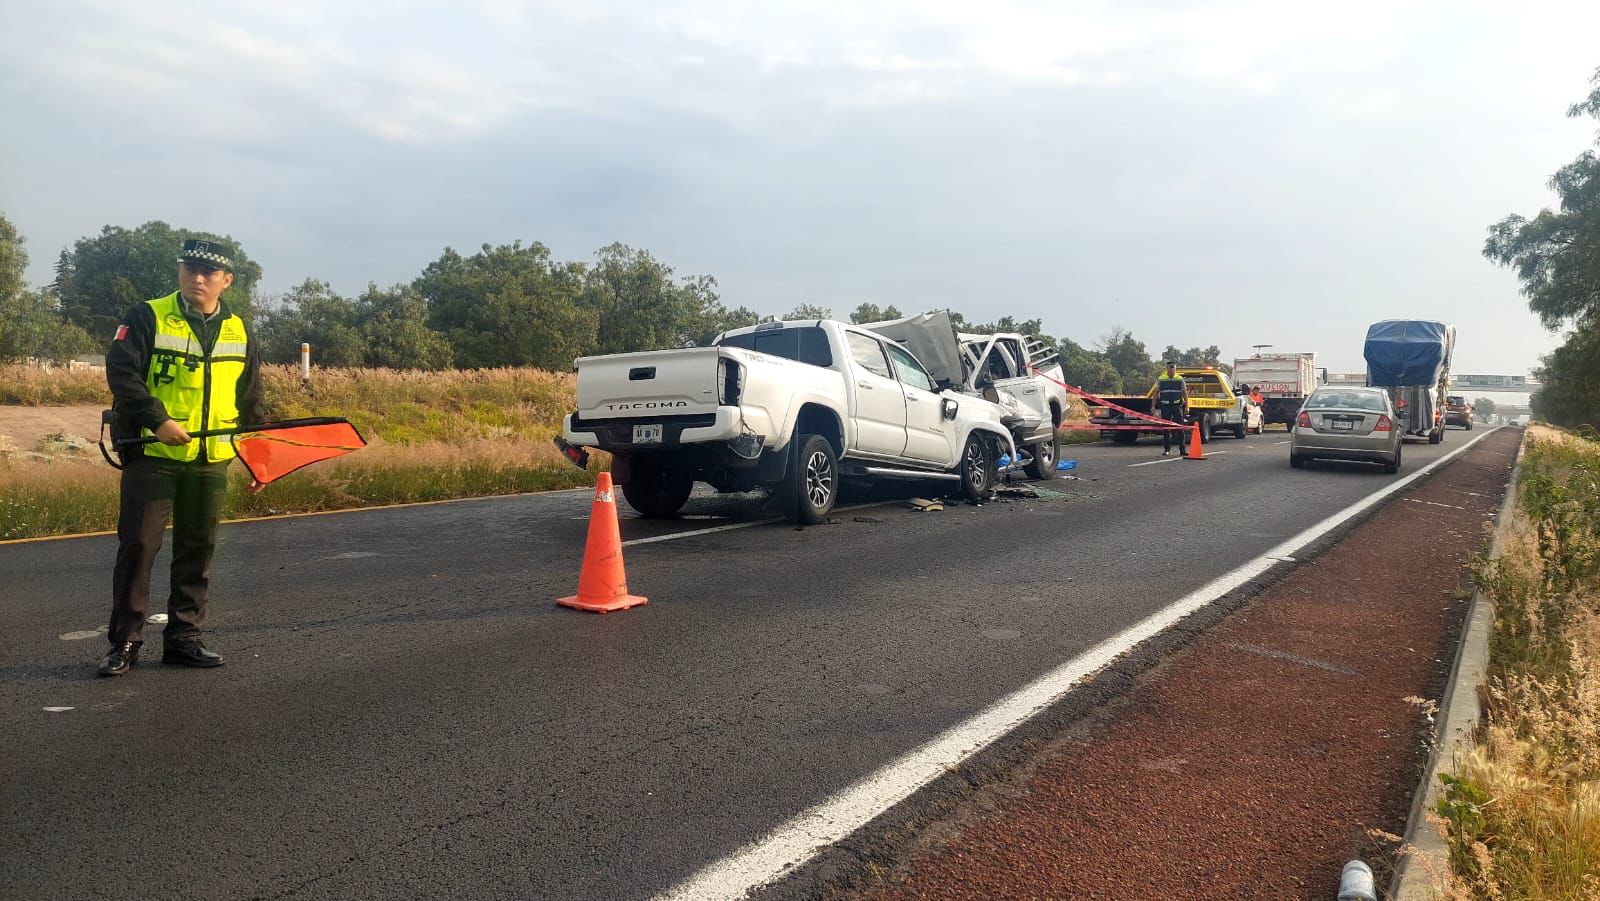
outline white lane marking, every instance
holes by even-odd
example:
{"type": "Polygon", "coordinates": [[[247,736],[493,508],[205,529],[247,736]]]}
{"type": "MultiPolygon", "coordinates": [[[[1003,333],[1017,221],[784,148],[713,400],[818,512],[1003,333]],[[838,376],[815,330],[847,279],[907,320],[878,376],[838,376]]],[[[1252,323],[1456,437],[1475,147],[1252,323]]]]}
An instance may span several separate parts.
{"type": "Polygon", "coordinates": [[[55,713],[71,711],[75,709],[75,707],[67,706],[47,706],[42,708],[43,711],[55,713]]]}
{"type": "Polygon", "coordinates": [[[101,629],[77,631],[63,633],[58,636],[59,640],[72,641],[93,638],[99,636],[106,630],[102,627],[101,629]]]}
{"type": "Polygon", "coordinates": [[[1288,439],[1290,440],[1286,440],[1275,442],[1277,445],[1290,444],[1292,439],[1288,439]]]}
{"type": "Polygon", "coordinates": [[[1131,470],[1135,466],[1156,466],[1163,463],[1178,463],[1182,456],[1163,456],[1163,459],[1148,459],[1142,463],[1131,463],[1127,465],[1131,470]]]}
{"type": "MultiPolygon", "coordinates": [[[[784,518],[779,516],[757,520],[727,524],[718,526],[623,541],[622,546],[626,547],[686,538],[780,522],[784,518]]],[[[879,502],[835,508],[832,512],[846,512],[882,506],[895,502],[879,502]]]]}
{"type": "Polygon", "coordinates": [[[147,623],[152,624],[164,624],[168,622],[168,614],[159,613],[150,615],[147,618],[147,623]]]}
{"type": "Polygon", "coordinates": [[[1459,455],[1491,434],[1493,429],[1439,459],[1334,514],[1070,660],[978,714],[785,823],[771,833],[743,847],[657,897],[664,899],[719,899],[744,897],[747,893],[774,880],[844,838],[930,782],[1059,700],[1088,676],[1114,662],[1116,658],[1253,579],[1352,518],[1459,455]]]}
{"type": "MultiPolygon", "coordinates": [[[[1187,458],[1183,456],[1175,457],[1143,462],[1144,463],[1127,464],[1128,467],[1133,467],[1153,465],[1164,463],[1176,462],[1187,458]]],[[[1230,453],[1230,451],[1223,450],[1221,451],[1214,451],[1204,454],[1201,459],[1224,454],[1230,453]]]]}
{"type": "Polygon", "coordinates": [[[1435,502],[1421,500],[1413,498],[1404,499],[1408,502],[1458,510],[1466,510],[1467,508],[1455,505],[1444,504],[1435,502]]]}

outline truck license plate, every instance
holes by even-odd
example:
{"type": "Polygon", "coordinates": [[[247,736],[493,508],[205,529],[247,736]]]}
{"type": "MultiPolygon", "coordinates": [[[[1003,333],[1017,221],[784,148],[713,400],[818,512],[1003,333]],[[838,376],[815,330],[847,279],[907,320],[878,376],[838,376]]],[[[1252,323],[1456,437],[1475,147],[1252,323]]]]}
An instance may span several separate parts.
{"type": "Polygon", "coordinates": [[[633,430],[633,444],[644,444],[661,443],[663,426],[658,424],[650,425],[634,425],[633,430]]]}

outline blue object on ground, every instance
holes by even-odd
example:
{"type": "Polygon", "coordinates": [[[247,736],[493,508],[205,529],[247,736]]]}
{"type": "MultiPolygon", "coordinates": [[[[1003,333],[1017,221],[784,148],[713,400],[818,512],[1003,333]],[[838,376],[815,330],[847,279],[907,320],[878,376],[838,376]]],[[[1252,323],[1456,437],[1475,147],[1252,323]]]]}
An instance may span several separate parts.
{"type": "Polygon", "coordinates": [[[1057,468],[1058,471],[1066,471],[1075,469],[1078,464],[1078,460],[1068,460],[1064,459],[1058,461],[1057,468]]]}

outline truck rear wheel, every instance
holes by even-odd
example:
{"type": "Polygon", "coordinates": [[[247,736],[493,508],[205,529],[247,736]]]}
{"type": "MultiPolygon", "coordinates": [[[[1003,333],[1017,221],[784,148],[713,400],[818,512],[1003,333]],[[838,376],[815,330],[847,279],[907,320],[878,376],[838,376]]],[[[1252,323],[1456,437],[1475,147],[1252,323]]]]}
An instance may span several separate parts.
{"type": "Polygon", "coordinates": [[[1060,442],[1059,431],[1053,430],[1048,440],[1031,445],[1029,451],[1034,461],[1025,466],[1025,472],[1031,478],[1037,480],[1048,480],[1056,478],[1056,468],[1060,442]]]}
{"type": "Polygon", "coordinates": [[[1428,442],[1431,444],[1440,444],[1444,437],[1444,428],[1441,426],[1428,434],[1428,442]]]}
{"type": "Polygon", "coordinates": [[[834,506],[838,495],[840,479],[836,456],[831,442],[823,435],[796,435],[799,451],[788,481],[788,501],[785,505],[785,515],[793,521],[802,524],[818,524],[824,522],[834,506]]]}
{"type": "Polygon", "coordinates": [[[1244,439],[1246,436],[1248,431],[1246,422],[1242,421],[1233,427],[1233,433],[1235,438],[1240,439],[1244,439]]]}
{"type": "Polygon", "coordinates": [[[629,505],[644,518],[665,518],[674,516],[684,505],[692,492],[694,479],[687,469],[669,467],[668,461],[657,461],[635,456],[631,462],[628,478],[620,483],[621,490],[629,505]]]}

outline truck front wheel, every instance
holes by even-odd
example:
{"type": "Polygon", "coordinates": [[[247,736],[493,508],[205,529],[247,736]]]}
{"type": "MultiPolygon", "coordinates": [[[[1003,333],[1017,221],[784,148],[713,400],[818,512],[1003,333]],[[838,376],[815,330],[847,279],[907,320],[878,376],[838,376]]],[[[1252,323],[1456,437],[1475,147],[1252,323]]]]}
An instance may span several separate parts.
{"type": "Polygon", "coordinates": [[[978,502],[986,500],[993,493],[997,475],[997,461],[989,440],[980,433],[973,433],[967,440],[958,469],[961,480],[961,496],[967,501],[978,502]]]}
{"type": "Polygon", "coordinates": [[[796,435],[799,451],[789,478],[789,496],[785,514],[793,521],[803,524],[823,523],[836,502],[840,479],[835,452],[830,441],[822,435],[796,435]]]}
{"type": "Polygon", "coordinates": [[[1030,446],[1029,450],[1034,460],[1025,466],[1025,472],[1031,478],[1037,480],[1055,479],[1060,440],[1059,431],[1053,429],[1048,439],[1030,446]]]}
{"type": "Polygon", "coordinates": [[[684,506],[693,489],[693,476],[688,470],[670,468],[666,462],[635,456],[629,468],[629,477],[620,486],[625,499],[632,508],[645,518],[665,518],[674,516],[684,506]]]}

